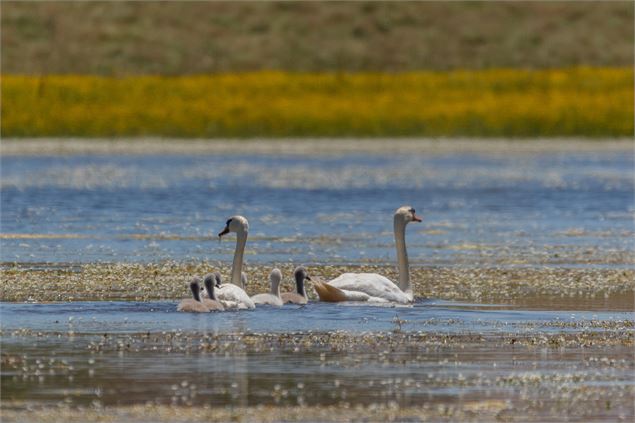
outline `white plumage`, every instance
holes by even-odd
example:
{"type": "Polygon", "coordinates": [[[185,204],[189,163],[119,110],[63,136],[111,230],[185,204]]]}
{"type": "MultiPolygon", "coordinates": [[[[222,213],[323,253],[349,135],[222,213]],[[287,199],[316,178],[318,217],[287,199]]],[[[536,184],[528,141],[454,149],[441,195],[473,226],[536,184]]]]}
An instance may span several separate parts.
{"type": "Polygon", "coordinates": [[[270,276],[271,291],[268,293],[258,294],[252,297],[251,298],[255,304],[264,305],[268,305],[280,307],[284,304],[280,296],[280,283],[282,279],[282,275],[280,269],[274,268],[271,273],[270,276]]]}
{"type": "Polygon", "coordinates": [[[226,283],[215,289],[215,294],[218,301],[227,309],[255,309],[255,304],[243,289],[231,283],[226,283]]]}
{"type": "Polygon", "coordinates": [[[411,206],[401,206],[394,214],[394,231],[399,271],[399,281],[398,285],[381,275],[373,273],[345,273],[327,283],[319,281],[314,281],[313,285],[321,301],[334,302],[356,301],[367,302],[390,302],[402,304],[408,304],[414,300],[410,281],[407,252],[405,242],[405,228],[408,223],[421,221],[411,206]]]}
{"type": "Polygon", "coordinates": [[[412,301],[412,297],[401,291],[397,285],[382,275],[370,273],[344,273],[335,279],[328,282],[328,284],[343,291],[348,298],[347,301],[393,302],[406,304],[412,301]]]}

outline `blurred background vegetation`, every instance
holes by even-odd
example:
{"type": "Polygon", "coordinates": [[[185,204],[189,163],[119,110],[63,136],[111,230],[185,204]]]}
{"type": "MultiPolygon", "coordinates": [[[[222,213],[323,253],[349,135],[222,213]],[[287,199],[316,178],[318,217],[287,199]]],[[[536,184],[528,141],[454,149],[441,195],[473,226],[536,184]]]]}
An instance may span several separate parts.
{"type": "Polygon", "coordinates": [[[300,136],[304,135],[393,136],[467,135],[474,136],[519,136],[552,135],[627,136],[633,133],[634,3],[630,1],[388,2],[58,2],[2,2],[2,131],[4,136],[105,136],[128,135],[187,136],[300,136]],[[140,87],[130,99],[120,93],[100,102],[119,89],[122,76],[132,86],[140,87]],[[324,75],[348,74],[349,84],[324,83],[324,75]],[[218,75],[244,75],[245,81],[224,86],[218,75]],[[496,70],[506,75],[510,68],[519,70],[517,83],[505,76],[500,82],[496,70]],[[187,104],[198,104],[194,122],[187,122],[187,104]],[[427,113],[390,113],[402,105],[408,109],[425,109],[427,113]],[[515,113],[500,113],[497,121],[488,115],[519,104],[515,113]],[[164,112],[143,113],[158,101],[164,112]],[[267,98],[275,105],[276,114],[266,115],[267,98]],[[167,76],[162,82],[148,82],[146,75],[167,76]],[[324,108],[334,110],[335,118],[319,115],[324,108]],[[61,85],[52,75],[69,75],[61,85]],[[458,71],[462,82],[451,83],[458,71]],[[404,78],[403,73],[418,74],[416,78],[404,78]],[[85,75],[101,76],[97,82],[85,75]],[[360,84],[367,90],[366,102],[360,84]],[[292,100],[284,91],[294,91],[292,100]],[[153,119],[168,119],[159,125],[153,119]]]}

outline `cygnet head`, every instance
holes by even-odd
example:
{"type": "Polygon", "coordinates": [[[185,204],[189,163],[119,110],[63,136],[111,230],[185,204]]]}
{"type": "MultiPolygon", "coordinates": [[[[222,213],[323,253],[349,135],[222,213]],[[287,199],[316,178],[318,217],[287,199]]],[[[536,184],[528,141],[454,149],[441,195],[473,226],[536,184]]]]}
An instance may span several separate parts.
{"type": "Polygon", "coordinates": [[[299,266],[295,268],[294,273],[294,277],[296,281],[298,281],[311,280],[306,270],[303,266],[299,266]]]}
{"type": "Polygon", "coordinates": [[[294,271],[294,275],[296,286],[297,293],[303,296],[306,296],[304,284],[304,280],[311,280],[306,270],[303,266],[297,266],[294,271]]]}
{"type": "Polygon", "coordinates": [[[269,277],[271,285],[271,293],[279,296],[279,289],[280,283],[282,279],[282,275],[281,271],[277,268],[274,268],[271,272],[269,277]]]}
{"type": "Polygon", "coordinates": [[[210,273],[210,274],[205,275],[204,280],[204,285],[207,292],[209,298],[211,299],[215,299],[214,290],[214,286],[216,282],[215,275],[210,273]]]}
{"type": "Polygon", "coordinates": [[[411,222],[421,222],[423,219],[416,215],[415,209],[410,206],[402,206],[395,211],[394,218],[395,223],[399,222],[400,223],[407,224],[411,222]]]}
{"type": "Polygon", "coordinates": [[[195,300],[200,302],[200,284],[201,280],[199,277],[195,277],[191,280],[190,284],[190,288],[192,292],[193,297],[195,300]]]}
{"type": "Polygon", "coordinates": [[[217,271],[213,274],[216,286],[216,287],[220,287],[222,283],[222,277],[220,273],[220,272],[217,271]]]}
{"type": "Polygon", "coordinates": [[[249,226],[247,219],[245,217],[237,215],[238,216],[233,216],[227,220],[225,228],[218,234],[219,238],[231,232],[239,234],[248,232],[249,226]]]}

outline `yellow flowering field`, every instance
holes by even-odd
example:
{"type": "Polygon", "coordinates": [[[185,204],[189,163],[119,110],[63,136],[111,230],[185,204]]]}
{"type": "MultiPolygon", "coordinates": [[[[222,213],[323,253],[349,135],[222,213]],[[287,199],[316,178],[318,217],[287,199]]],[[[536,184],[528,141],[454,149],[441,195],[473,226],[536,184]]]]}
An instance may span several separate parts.
{"type": "Polygon", "coordinates": [[[479,71],[384,73],[295,73],[271,71],[174,77],[156,76],[105,77],[79,75],[61,76],[31,76],[3,75],[1,80],[2,94],[1,130],[4,137],[46,137],[55,136],[102,137],[131,136],[202,137],[373,136],[629,136],[633,134],[634,93],[633,70],[629,68],[573,68],[549,70],[498,69],[479,71]]]}

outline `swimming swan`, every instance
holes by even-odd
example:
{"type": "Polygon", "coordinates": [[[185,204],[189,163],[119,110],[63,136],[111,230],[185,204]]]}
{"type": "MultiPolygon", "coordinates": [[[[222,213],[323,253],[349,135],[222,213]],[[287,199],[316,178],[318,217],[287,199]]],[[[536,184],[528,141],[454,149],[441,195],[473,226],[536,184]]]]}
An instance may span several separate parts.
{"type": "Polygon", "coordinates": [[[231,232],[235,232],[237,236],[236,246],[232,266],[231,283],[223,284],[217,287],[216,298],[228,308],[228,304],[237,303],[235,308],[242,309],[254,309],[255,305],[241,286],[243,283],[242,274],[243,256],[248,234],[249,226],[247,219],[241,216],[234,216],[227,220],[225,228],[219,234],[219,238],[231,232]]]}
{"type": "Polygon", "coordinates": [[[280,307],[284,304],[280,296],[280,283],[282,279],[282,274],[280,270],[275,267],[270,274],[270,278],[269,276],[271,286],[270,293],[257,294],[251,298],[254,303],[260,305],[268,305],[280,307]]]}
{"type": "Polygon", "coordinates": [[[329,282],[313,281],[314,287],[321,301],[333,302],[354,301],[391,302],[406,304],[413,301],[413,293],[410,281],[408,259],[405,242],[405,229],[407,224],[411,222],[421,222],[421,218],[416,215],[414,209],[409,206],[402,206],[394,212],[394,233],[397,253],[399,273],[399,284],[397,285],[385,277],[374,273],[346,273],[329,282]]]}
{"type": "MultiPolygon", "coordinates": [[[[214,284],[213,291],[214,295],[214,299],[218,302],[223,306],[225,310],[234,309],[246,309],[246,306],[241,306],[239,302],[235,301],[226,300],[222,300],[218,298],[217,293],[219,288],[224,285],[234,285],[230,284],[222,284],[222,277],[220,272],[216,271],[216,272],[208,274],[204,276],[204,283],[206,287],[210,283],[214,284]]],[[[206,299],[210,297],[206,289],[201,292],[202,301],[204,304],[206,299]]],[[[241,282],[243,288],[246,284],[247,280],[246,276],[243,272],[241,275],[241,282]]]]}
{"type": "Polygon", "coordinates": [[[224,305],[216,299],[214,290],[215,280],[214,275],[207,275],[204,280],[204,284],[207,294],[208,298],[202,298],[201,301],[211,311],[224,311],[225,309],[224,305]]]}
{"type": "Polygon", "coordinates": [[[311,281],[311,278],[309,277],[305,268],[299,265],[294,271],[294,277],[296,285],[296,292],[286,292],[281,294],[281,298],[284,304],[290,303],[293,304],[308,304],[308,298],[305,290],[304,281],[307,280],[311,281]]]}
{"type": "Polygon", "coordinates": [[[192,279],[190,284],[190,288],[192,292],[193,298],[185,299],[180,302],[177,307],[177,311],[184,312],[210,312],[209,308],[200,301],[200,278],[196,277],[192,279]]]}

